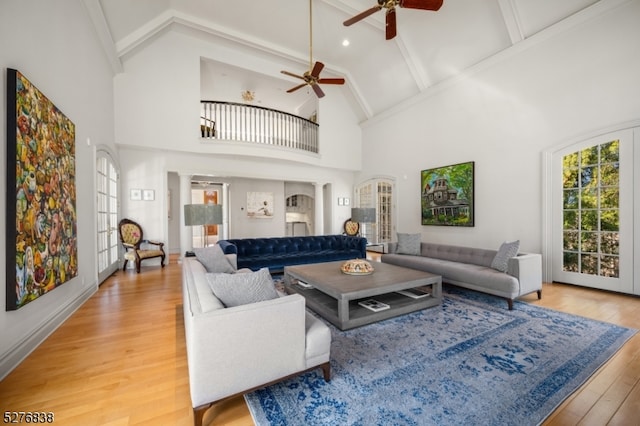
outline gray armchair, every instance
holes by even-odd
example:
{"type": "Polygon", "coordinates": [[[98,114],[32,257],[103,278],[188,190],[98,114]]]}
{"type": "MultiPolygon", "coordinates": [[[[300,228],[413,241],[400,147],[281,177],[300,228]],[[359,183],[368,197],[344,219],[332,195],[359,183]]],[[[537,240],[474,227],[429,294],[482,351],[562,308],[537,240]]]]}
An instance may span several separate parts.
{"type": "Polygon", "coordinates": [[[331,336],[329,328],[320,320],[306,312],[304,298],[296,294],[244,305],[226,308],[208,286],[205,267],[195,258],[186,258],[183,263],[183,304],[190,387],[195,425],[200,426],[206,411],[216,403],[234,396],[241,395],[300,373],[318,368],[322,369],[325,380],[330,380],[330,352],[331,336]]]}

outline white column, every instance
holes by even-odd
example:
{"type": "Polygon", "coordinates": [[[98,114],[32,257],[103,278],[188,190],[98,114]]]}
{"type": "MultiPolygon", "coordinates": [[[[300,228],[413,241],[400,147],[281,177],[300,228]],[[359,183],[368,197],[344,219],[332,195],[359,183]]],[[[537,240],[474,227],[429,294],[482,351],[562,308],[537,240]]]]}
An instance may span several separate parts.
{"type": "Polygon", "coordinates": [[[222,199],[221,203],[223,207],[222,211],[223,215],[223,223],[220,228],[220,232],[219,239],[229,239],[229,208],[230,204],[229,195],[229,183],[222,183],[222,199]]]}
{"type": "Polygon", "coordinates": [[[323,189],[324,183],[314,183],[315,190],[314,209],[314,235],[324,235],[324,214],[323,216],[324,208],[323,189]]]}
{"type": "Polygon", "coordinates": [[[191,226],[184,226],[184,205],[191,204],[191,181],[192,175],[188,174],[180,174],[180,216],[180,251],[181,249],[180,260],[184,257],[185,253],[193,248],[193,230],[191,226]]]}

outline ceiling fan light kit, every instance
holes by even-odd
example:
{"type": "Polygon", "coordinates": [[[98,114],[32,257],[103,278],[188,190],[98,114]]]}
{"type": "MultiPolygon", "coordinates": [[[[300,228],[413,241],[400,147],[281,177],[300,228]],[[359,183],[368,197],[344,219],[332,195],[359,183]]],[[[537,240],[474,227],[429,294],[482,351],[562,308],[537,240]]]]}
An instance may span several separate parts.
{"type": "Polygon", "coordinates": [[[384,8],[387,9],[385,20],[385,34],[386,40],[393,39],[396,35],[396,7],[411,9],[415,9],[435,11],[439,10],[443,4],[443,0],[377,0],[377,5],[360,13],[349,19],[343,22],[343,26],[350,26],[370,16],[384,8]]]}
{"type": "Polygon", "coordinates": [[[317,61],[313,65],[313,49],[312,4],[312,0],[309,0],[309,22],[310,34],[309,38],[310,42],[309,55],[309,69],[301,76],[297,74],[286,71],[281,71],[283,74],[303,80],[304,82],[288,90],[287,93],[292,93],[307,85],[311,87],[318,98],[324,97],[325,95],[319,84],[329,84],[340,85],[345,83],[345,78],[320,78],[320,73],[324,67],[324,63],[317,61]]]}
{"type": "MultiPolygon", "coordinates": [[[[383,8],[387,9],[385,20],[385,36],[387,40],[393,39],[397,35],[396,16],[396,7],[411,9],[415,9],[435,11],[439,10],[443,4],[443,0],[377,0],[378,4],[366,10],[343,22],[343,26],[349,26],[358,22],[372,15],[383,8]]],[[[309,0],[309,21],[310,23],[309,70],[300,75],[286,71],[281,71],[283,74],[303,80],[304,82],[287,90],[287,93],[292,93],[308,85],[312,88],[318,98],[324,97],[325,95],[319,84],[329,84],[340,85],[345,83],[345,78],[320,78],[320,73],[324,67],[324,63],[317,61],[313,64],[313,37],[312,0],[309,0]]]]}

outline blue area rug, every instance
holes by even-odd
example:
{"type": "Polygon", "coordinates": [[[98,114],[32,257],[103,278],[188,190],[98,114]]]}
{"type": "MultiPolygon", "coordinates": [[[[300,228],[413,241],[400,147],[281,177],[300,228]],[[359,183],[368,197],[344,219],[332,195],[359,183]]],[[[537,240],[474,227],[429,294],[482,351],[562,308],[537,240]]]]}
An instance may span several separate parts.
{"type": "Polygon", "coordinates": [[[257,425],[534,425],[541,423],[556,407],[582,384],[637,331],[522,303],[515,302],[514,311],[507,311],[505,300],[458,288],[446,287],[442,307],[436,307],[344,332],[330,325],[332,336],[331,360],[332,380],[326,384],[318,370],[248,394],[245,398],[257,425]]]}

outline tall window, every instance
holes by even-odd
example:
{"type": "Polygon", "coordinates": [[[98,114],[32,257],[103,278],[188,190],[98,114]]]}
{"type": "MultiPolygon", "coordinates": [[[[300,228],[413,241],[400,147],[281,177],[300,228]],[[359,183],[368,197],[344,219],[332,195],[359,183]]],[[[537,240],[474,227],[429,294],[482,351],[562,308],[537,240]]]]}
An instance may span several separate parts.
{"type": "Polygon", "coordinates": [[[593,146],[563,156],[563,270],[571,272],[609,277],[619,277],[620,205],[619,182],[619,140],[593,146]]]}

